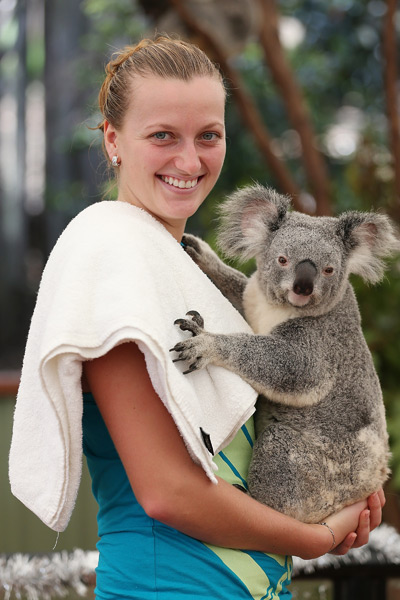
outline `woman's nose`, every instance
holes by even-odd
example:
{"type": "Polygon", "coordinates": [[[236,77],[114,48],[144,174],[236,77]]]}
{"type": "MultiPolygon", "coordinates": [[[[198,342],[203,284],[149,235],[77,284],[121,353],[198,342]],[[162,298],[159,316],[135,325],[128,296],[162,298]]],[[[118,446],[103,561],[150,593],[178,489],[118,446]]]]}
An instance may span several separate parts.
{"type": "Polygon", "coordinates": [[[192,175],[193,174],[198,174],[201,167],[201,161],[198,149],[194,143],[190,142],[191,143],[182,144],[175,158],[175,165],[181,172],[192,175]]]}

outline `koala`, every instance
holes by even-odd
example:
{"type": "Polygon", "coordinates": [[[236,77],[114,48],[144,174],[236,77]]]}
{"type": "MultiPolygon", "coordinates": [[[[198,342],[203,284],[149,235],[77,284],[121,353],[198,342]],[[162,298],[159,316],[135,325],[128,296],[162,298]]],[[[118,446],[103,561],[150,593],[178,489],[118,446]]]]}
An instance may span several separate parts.
{"type": "Polygon", "coordinates": [[[225,335],[206,331],[201,315],[194,310],[175,322],[182,330],[191,332],[193,336],[176,344],[172,350],[178,354],[176,360],[188,361],[187,374],[210,363],[221,366],[238,374],[260,394],[255,412],[256,440],[248,477],[249,493],[256,499],[279,511],[307,523],[317,523],[347,505],[364,498],[381,487],[389,474],[388,462],[390,457],[384,407],[379,381],[362,330],[358,306],[349,278],[350,273],[358,274],[367,282],[376,283],[382,278],[384,269],[383,258],[400,249],[395,231],[388,217],[377,213],[347,212],[338,217],[315,217],[290,210],[290,200],[271,189],[257,185],[236,191],[222,206],[219,246],[228,257],[256,258],[256,270],[250,278],[222,262],[206,243],[193,236],[184,236],[185,249],[221,291],[246,318],[254,332],[225,335]]]}

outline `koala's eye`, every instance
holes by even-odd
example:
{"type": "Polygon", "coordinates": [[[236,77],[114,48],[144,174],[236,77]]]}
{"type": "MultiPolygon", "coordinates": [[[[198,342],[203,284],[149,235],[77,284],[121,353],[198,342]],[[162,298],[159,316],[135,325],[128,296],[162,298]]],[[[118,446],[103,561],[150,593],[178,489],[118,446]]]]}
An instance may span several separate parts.
{"type": "Polygon", "coordinates": [[[283,257],[282,255],[278,257],[278,263],[283,266],[287,265],[288,264],[288,260],[284,255],[283,257]]]}
{"type": "Polygon", "coordinates": [[[324,274],[329,276],[333,274],[334,272],[334,271],[333,267],[326,267],[323,271],[324,274]]]}

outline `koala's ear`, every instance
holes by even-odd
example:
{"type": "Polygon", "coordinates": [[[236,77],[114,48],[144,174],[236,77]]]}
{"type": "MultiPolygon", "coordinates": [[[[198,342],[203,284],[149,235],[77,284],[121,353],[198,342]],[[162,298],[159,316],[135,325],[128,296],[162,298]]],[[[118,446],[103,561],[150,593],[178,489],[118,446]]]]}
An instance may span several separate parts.
{"type": "Polygon", "coordinates": [[[382,259],[400,251],[400,241],[393,225],[388,217],[382,214],[374,213],[348,212],[338,217],[337,233],[342,240],[348,255],[348,267],[349,273],[359,274],[366,281],[376,283],[382,279],[385,267],[382,259]]]}
{"type": "Polygon", "coordinates": [[[220,248],[227,256],[234,257],[238,256],[244,260],[254,257],[259,253],[268,241],[272,233],[280,227],[290,206],[290,198],[279,194],[275,190],[256,184],[256,185],[240,189],[229,196],[219,209],[221,220],[218,235],[218,244],[220,248]]]}

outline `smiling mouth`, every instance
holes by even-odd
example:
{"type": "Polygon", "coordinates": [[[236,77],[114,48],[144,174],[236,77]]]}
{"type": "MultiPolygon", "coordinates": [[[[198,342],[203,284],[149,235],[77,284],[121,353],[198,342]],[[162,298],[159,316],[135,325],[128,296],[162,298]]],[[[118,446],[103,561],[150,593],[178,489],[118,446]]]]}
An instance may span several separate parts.
{"type": "Polygon", "coordinates": [[[158,177],[167,184],[173,187],[180,189],[190,189],[196,186],[198,182],[202,176],[189,180],[184,180],[168,176],[160,175],[158,177]]]}

